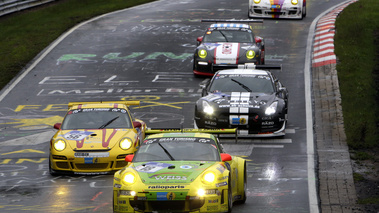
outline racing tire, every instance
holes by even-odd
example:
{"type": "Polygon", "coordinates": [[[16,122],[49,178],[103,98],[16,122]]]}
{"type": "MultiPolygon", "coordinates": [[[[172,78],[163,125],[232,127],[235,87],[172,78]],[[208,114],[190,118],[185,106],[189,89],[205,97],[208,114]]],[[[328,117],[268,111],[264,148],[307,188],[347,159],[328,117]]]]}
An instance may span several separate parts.
{"type": "Polygon", "coordinates": [[[306,18],[306,6],[303,6],[302,12],[302,16],[301,18],[302,20],[305,16],[306,18]]]}

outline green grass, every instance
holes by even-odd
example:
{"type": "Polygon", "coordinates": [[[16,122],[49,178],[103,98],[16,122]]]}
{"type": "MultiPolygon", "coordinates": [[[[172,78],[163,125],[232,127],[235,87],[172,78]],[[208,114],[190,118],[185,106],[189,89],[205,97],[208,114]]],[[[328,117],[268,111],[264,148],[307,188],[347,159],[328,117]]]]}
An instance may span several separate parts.
{"type": "Polygon", "coordinates": [[[102,14],[118,10],[145,3],[155,1],[153,0],[97,0],[60,0],[55,3],[34,9],[0,17],[0,56],[3,60],[0,61],[0,88],[2,88],[16,76],[35,56],[67,30],[79,23],[102,14]]]}
{"type": "Polygon", "coordinates": [[[379,49],[378,47],[379,41],[375,42],[374,37],[378,37],[379,27],[379,5],[377,0],[361,0],[350,5],[344,9],[337,19],[336,24],[335,47],[335,52],[339,60],[337,67],[337,73],[338,73],[342,103],[345,130],[349,147],[353,149],[365,149],[378,148],[379,141],[378,128],[379,120],[378,111],[378,74],[377,76],[379,62],[378,55],[379,49]]]}
{"type": "Polygon", "coordinates": [[[360,204],[364,204],[362,205],[367,204],[379,204],[379,196],[374,196],[376,197],[371,197],[363,199],[359,199],[357,203],[360,204]]]}

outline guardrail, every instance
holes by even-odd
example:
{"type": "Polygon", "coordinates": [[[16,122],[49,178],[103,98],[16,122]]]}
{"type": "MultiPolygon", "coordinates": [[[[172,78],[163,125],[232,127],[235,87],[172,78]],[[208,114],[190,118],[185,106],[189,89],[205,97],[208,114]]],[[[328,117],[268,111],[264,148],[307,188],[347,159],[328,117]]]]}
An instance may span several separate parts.
{"type": "Polygon", "coordinates": [[[0,0],[0,16],[1,16],[12,13],[27,9],[34,7],[51,2],[57,0],[0,0]]]}

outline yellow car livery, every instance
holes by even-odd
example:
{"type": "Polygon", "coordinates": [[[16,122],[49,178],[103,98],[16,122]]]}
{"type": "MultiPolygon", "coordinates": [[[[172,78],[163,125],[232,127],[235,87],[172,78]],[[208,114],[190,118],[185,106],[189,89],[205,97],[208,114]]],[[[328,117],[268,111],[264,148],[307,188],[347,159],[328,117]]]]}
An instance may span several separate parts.
{"type": "Polygon", "coordinates": [[[230,212],[234,202],[244,203],[246,199],[246,163],[244,159],[230,155],[224,152],[216,137],[208,133],[201,133],[201,130],[192,130],[188,132],[183,131],[179,132],[161,131],[162,133],[154,134],[147,136],[135,155],[126,156],[126,161],[131,162],[124,168],[114,174],[113,195],[113,202],[114,212],[230,212]]]}
{"type": "Polygon", "coordinates": [[[117,171],[126,165],[125,156],[134,153],[145,137],[144,133],[147,125],[142,121],[134,118],[130,112],[128,106],[131,105],[139,105],[139,101],[117,101],[115,102],[72,102],[68,104],[68,111],[62,123],[55,124],[54,128],[58,130],[51,140],[50,145],[49,168],[50,174],[54,175],[63,174],[104,174],[117,171]]]}

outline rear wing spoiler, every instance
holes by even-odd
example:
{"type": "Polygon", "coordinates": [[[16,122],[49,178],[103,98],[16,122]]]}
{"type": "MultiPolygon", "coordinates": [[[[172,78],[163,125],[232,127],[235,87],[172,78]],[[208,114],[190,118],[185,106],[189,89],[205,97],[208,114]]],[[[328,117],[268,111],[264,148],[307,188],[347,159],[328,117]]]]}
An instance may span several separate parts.
{"type": "Polygon", "coordinates": [[[236,68],[241,69],[269,69],[267,70],[277,69],[281,70],[282,69],[282,65],[257,65],[253,63],[247,63],[243,64],[236,64],[236,68]]]}
{"type": "Polygon", "coordinates": [[[68,108],[70,108],[76,105],[93,104],[105,104],[103,103],[110,104],[121,104],[129,106],[130,105],[140,105],[140,101],[99,101],[97,102],[69,102],[68,104],[68,108]]]}
{"type": "Polygon", "coordinates": [[[217,23],[221,22],[226,23],[263,23],[263,19],[202,19],[201,22],[212,22],[217,23]]]}
{"type": "Polygon", "coordinates": [[[217,67],[219,70],[232,69],[257,69],[268,70],[272,70],[276,69],[277,70],[281,70],[282,68],[282,66],[280,65],[256,65],[253,63],[247,63],[243,64],[218,64],[217,67]]]}
{"type": "Polygon", "coordinates": [[[234,134],[235,136],[235,141],[237,144],[238,136],[238,132],[236,128],[228,129],[205,129],[185,128],[169,128],[165,129],[157,128],[147,128],[149,129],[145,130],[145,135],[157,134],[162,133],[207,133],[215,135],[216,135],[219,139],[221,135],[227,135],[234,134]]]}

